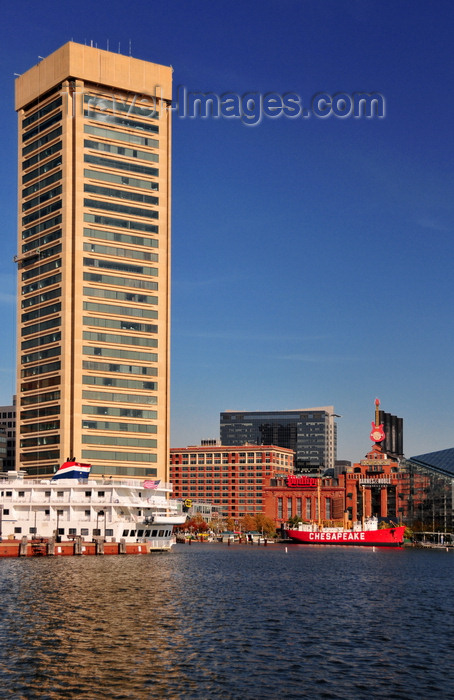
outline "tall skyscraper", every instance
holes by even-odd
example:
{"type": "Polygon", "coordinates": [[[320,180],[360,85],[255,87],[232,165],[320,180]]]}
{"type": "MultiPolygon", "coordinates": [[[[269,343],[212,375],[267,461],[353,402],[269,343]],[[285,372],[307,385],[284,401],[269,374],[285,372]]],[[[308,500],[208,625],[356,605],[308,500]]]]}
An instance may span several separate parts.
{"type": "Polygon", "coordinates": [[[16,79],[16,105],[19,121],[18,348],[16,462],[31,475],[48,475],[69,456],[92,464],[94,474],[137,477],[152,476],[167,478],[169,439],[170,176],[171,156],[171,68],[70,42],[16,79]]]}
{"type": "Polygon", "coordinates": [[[321,467],[334,468],[337,452],[337,425],[333,419],[339,415],[334,413],[334,406],[325,406],[296,410],[272,411],[227,411],[220,414],[220,434],[222,446],[238,446],[248,444],[274,445],[292,449],[296,454],[295,464],[296,470],[303,472],[317,472],[321,467]]]}

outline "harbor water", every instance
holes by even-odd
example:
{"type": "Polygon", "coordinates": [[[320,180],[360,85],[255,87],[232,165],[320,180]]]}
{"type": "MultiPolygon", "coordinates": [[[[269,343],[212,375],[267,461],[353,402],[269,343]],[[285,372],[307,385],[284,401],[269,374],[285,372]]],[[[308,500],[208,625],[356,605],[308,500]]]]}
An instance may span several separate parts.
{"type": "Polygon", "coordinates": [[[0,612],[0,698],[56,700],[60,698],[107,699],[260,699],[324,698],[353,700],[371,698],[420,700],[454,698],[454,642],[453,591],[454,551],[434,550],[324,547],[197,544],[176,546],[171,554],[136,556],[54,557],[0,560],[1,601],[0,612]]]}

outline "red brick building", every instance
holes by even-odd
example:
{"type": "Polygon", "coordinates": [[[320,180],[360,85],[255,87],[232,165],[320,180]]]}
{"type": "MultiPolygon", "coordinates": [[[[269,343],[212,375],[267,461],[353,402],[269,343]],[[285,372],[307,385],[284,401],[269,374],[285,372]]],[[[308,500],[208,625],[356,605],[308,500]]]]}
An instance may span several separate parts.
{"type": "Polygon", "coordinates": [[[240,447],[231,447],[216,445],[205,445],[170,449],[170,479],[173,485],[173,497],[208,502],[220,507],[220,516],[238,518],[247,514],[253,515],[264,511],[264,487],[271,479],[294,473],[294,450],[270,445],[244,445],[240,447]]]}
{"type": "Polygon", "coordinates": [[[318,477],[293,477],[273,479],[265,489],[264,513],[275,521],[277,527],[287,522],[291,517],[298,516],[304,521],[344,521],[344,517],[350,521],[360,520],[364,517],[374,516],[396,520],[400,519],[404,510],[406,496],[404,486],[408,476],[406,470],[383,453],[379,445],[375,444],[364,459],[348,468],[336,477],[320,477],[320,490],[318,477]]]}
{"type": "Polygon", "coordinates": [[[395,460],[388,458],[387,454],[383,453],[380,445],[375,444],[365,458],[338,477],[338,483],[345,488],[345,504],[350,520],[359,520],[362,516],[367,517],[374,515],[384,518],[398,519],[403,510],[405,497],[403,486],[407,479],[407,471],[395,460]]]}
{"type": "Polygon", "coordinates": [[[264,514],[274,520],[277,528],[286,523],[290,518],[297,516],[304,521],[318,521],[337,520],[343,520],[345,505],[345,486],[338,486],[333,478],[320,478],[320,492],[319,489],[319,477],[291,476],[272,480],[269,486],[264,489],[265,495],[264,514]]]}

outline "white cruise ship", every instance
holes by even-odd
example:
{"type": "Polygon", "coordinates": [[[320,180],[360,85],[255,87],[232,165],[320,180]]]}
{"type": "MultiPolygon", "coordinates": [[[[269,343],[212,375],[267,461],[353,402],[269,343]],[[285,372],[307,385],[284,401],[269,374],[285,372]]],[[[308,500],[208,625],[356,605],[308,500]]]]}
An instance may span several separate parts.
{"type": "Polygon", "coordinates": [[[0,539],[21,539],[54,538],[58,543],[73,540],[91,541],[101,538],[106,542],[144,543],[148,551],[169,551],[174,543],[173,526],[186,521],[181,502],[169,498],[172,488],[171,484],[155,479],[142,481],[131,479],[89,478],[90,465],[70,461],[64,463],[50,480],[25,478],[26,472],[14,471],[0,473],[0,539]]]}

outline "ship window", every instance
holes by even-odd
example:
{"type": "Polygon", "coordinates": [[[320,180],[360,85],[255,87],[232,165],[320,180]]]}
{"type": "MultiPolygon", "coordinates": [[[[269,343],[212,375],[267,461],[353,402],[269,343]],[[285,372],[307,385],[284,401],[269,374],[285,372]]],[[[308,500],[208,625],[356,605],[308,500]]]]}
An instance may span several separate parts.
{"type": "Polygon", "coordinates": [[[98,497],[100,498],[104,498],[105,496],[105,492],[103,491],[99,491],[98,493],[98,497]]]}
{"type": "MultiPolygon", "coordinates": [[[[91,495],[91,491],[86,491],[85,493],[85,497],[89,498],[91,495]]],[[[50,491],[49,494],[50,496],[50,491]]]]}
{"type": "Polygon", "coordinates": [[[106,529],[105,531],[105,535],[108,536],[112,537],[113,535],[113,529],[106,529]]]}
{"type": "Polygon", "coordinates": [[[156,537],[157,535],[157,530],[153,530],[152,533],[152,537],[156,537]]]}
{"type": "Polygon", "coordinates": [[[49,516],[50,515],[50,511],[49,509],[45,509],[44,513],[45,513],[46,516],[49,516]]]}
{"type": "Polygon", "coordinates": [[[9,509],[4,509],[3,512],[4,515],[9,515],[9,509]]]}
{"type": "Polygon", "coordinates": [[[146,530],[145,533],[145,537],[150,537],[151,532],[150,530],[146,530]]]}
{"type": "Polygon", "coordinates": [[[51,491],[45,491],[45,496],[46,498],[50,498],[51,494],[51,491]]]}
{"type": "Polygon", "coordinates": [[[77,533],[77,529],[75,528],[69,528],[68,530],[68,534],[71,535],[76,535],[77,533]]]}
{"type": "Polygon", "coordinates": [[[65,533],[65,529],[63,528],[58,528],[57,533],[59,535],[64,535],[65,533]]]}
{"type": "Polygon", "coordinates": [[[33,527],[30,527],[29,529],[29,533],[32,534],[36,534],[37,528],[33,527]]]}
{"type": "Polygon", "coordinates": [[[122,534],[123,537],[127,537],[129,533],[129,530],[124,530],[122,534]]]}
{"type": "Polygon", "coordinates": [[[85,515],[86,517],[90,517],[90,510],[85,510],[85,515]]]}
{"type": "Polygon", "coordinates": [[[25,491],[19,491],[18,493],[18,497],[24,497],[25,495],[25,491]]]}
{"type": "Polygon", "coordinates": [[[138,530],[137,533],[137,537],[143,537],[144,531],[145,530],[138,530]]]}
{"type": "Polygon", "coordinates": [[[93,536],[100,536],[101,534],[101,530],[99,528],[95,528],[94,530],[93,528],[93,536]]]}
{"type": "Polygon", "coordinates": [[[86,528],[81,528],[81,535],[83,536],[87,536],[89,534],[89,530],[86,528]]]}
{"type": "Polygon", "coordinates": [[[158,535],[159,537],[163,537],[164,535],[164,531],[162,530],[160,530],[158,535]]]}
{"type": "Polygon", "coordinates": [[[15,527],[14,530],[15,533],[20,534],[22,532],[22,528],[20,527],[15,527]]]}
{"type": "Polygon", "coordinates": [[[12,491],[6,491],[6,497],[11,497],[12,495],[12,491]]]}

